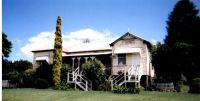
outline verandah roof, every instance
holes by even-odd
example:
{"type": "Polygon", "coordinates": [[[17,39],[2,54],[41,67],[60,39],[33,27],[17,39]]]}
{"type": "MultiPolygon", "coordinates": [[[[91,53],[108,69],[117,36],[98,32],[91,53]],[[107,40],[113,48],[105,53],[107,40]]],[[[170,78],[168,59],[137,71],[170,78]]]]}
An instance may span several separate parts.
{"type": "Polygon", "coordinates": [[[48,56],[42,56],[40,57],[36,57],[36,59],[34,60],[39,61],[44,61],[49,62],[49,60],[48,56]]]}
{"type": "Polygon", "coordinates": [[[118,48],[114,50],[114,53],[117,54],[130,53],[141,53],[141,48],[118,48]]]}

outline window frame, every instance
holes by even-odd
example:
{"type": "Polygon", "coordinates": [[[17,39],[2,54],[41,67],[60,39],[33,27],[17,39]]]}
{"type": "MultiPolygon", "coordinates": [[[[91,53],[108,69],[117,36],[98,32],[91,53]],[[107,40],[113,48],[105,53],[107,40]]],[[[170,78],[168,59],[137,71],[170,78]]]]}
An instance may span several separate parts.
{"type": "Polygon", "coordinates": [[[118,66],[125,66],[126,64],[126,60],[127,62],[126,58],[126,54],[117,54],[118,60],[118,66]]]}

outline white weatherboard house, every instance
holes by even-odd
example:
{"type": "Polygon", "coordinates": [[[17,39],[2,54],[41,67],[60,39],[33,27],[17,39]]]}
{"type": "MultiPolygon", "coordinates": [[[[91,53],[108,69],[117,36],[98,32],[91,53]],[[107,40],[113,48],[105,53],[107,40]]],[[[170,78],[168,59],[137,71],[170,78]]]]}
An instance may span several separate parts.
{"type": "MultiPolygon", "coordinates": [[[[154,70],[152,66],[151,59],[150,48],[151,50],[151,43],[147,41],[128,32],[113,42],[109,44],[105,44],[89,45],[93,43],[87,43],[79,46],[69,47],[63,50],[62,57],[63,55],[63,63],[70,64],[72,67],[72,73],[68,73],[68,83],[73,83],[80,88],[86,91],[88,91],[92,86],[92,82],[83,75],[81,73],[81,64],[82,64],[88,61],[88,59],[97,59],[101,61],[106,67],[107,69],[111,68],[111,86],[118,85],[118,86],[127,85],[133,84],[134,87],[140,87],[140,84],[142,81],[146,83],[146,86],[148,86],[148,83],[151,82],[151,78],[154,77],[154,70]]],[[[46,62],[50,64],[52,64],[53,60],[53,49],[46,49],[44,50],[37,50],[31,51],[34,53],[33,64],[34,68],[37,68],[41,62],[46,62]]]]}

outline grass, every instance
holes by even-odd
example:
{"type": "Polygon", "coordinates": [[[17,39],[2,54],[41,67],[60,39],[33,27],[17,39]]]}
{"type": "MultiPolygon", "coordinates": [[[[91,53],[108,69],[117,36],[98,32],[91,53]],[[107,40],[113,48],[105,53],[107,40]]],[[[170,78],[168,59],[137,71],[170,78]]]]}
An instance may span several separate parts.
{"type": "Polygon", "coordinates": [[[111,92],[95,91],[90,91],[86,92],[82,91],[64,91],[48,89],[41,89],[23,88],[14,89],[3,89],[2,92],[2,97],[3,101],[199,101],[200,97],[200,95],[199,94],[179,93],[165,92],[147,91],[143,91],[139,94],[115,94],[111,92]]]}

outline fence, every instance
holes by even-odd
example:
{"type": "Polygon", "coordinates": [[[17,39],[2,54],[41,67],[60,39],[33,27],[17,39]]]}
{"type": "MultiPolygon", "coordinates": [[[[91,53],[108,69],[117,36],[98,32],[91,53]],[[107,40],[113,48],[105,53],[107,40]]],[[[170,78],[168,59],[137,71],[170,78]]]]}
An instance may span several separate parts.
{"type": "Polygon", "coordinates": [[[10,83],[9,84],[9,80],[2,80],[2,87],[15,87],[15,85],[14,85],[10,83]]]}

